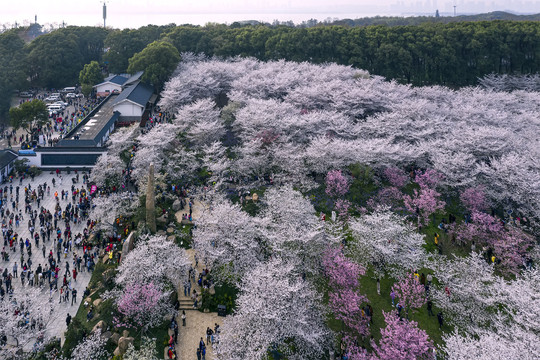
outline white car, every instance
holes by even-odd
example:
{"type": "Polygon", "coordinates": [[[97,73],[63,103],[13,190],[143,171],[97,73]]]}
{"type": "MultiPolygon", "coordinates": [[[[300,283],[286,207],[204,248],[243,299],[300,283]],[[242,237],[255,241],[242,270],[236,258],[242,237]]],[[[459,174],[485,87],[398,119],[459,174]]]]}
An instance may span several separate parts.
{"type": "Polygon", "coordinates": [[[45,101],[48,102],[55,102],[60,100],[60,97],[52,96],[50,96],[46,98],[45,101]]]}
{"type": "Polygon", "coordinates": [[[33,96],[34,95],[30,92],[28,92],[24,91],[26,92],[21,92],[19,96],[23,98],[29,98],[33,96]]]}
{"type": "Polygon", "coordinates": [[[58,101],[53,104],[56,104],[60,105],[64,108],[67,107],[69,104],[66,102],[60,101],[58,101]]]}
{"type": "Polygon", "coordinates": [[[66,98],[73,98],[73,99],[77,97],[78,96],[74,93],[68,93],[66,96],[66,98]]]}

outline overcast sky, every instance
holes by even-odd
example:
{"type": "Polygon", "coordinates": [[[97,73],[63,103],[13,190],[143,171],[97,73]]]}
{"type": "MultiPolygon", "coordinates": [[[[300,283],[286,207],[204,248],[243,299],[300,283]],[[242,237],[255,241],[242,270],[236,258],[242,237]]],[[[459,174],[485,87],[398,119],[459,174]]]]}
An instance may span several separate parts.
{"type": "MultiPolygon", "coordinates": [[[[107,5],[107,26],[118,28],[130,27],[135,28],[148,24],[189,23],[202,25],[208,22],[230,23],[242,20],[262,20],[270,22],[275,19],[282,21],[292,20],[297,23],[312,18],[323,20],[327,18],[352,18],[377,15],[409,15],[415,13],[433,13],[438,8],[441,12],[451,11],[456,3],[459,12],[467,13],[500,10],[513,10],[517,12],[533,12],[540,11],[540,1],[532,0],[357,0],[108,0],[107,5]]],[[[8,0],[3,0],[4,4],[0,13],[0,24],[19,22],[19,24],[33,22],[36,14],[40,24],[64,22],[69,25],[103,25],[102,12],[102,1],[96,0],[8,0]]]]}

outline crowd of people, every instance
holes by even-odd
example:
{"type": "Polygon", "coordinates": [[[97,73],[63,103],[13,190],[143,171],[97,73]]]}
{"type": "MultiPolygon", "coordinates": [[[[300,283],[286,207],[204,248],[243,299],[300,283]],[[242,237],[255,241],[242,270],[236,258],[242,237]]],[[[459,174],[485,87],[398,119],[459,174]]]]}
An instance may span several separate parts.
{"type": "MultiPolygon", "coordinates": [[[[63,175],[58,170],[51,180],[40,183],[22,177],[18,179],[10,177],[7,183],[0,187],[0,218],[3,242],[0,263],[0,301],[15,304],[15,312],[25,311],[26,304],[14,294],[14,291],[28,293],[31,288],[40,290],[44,301],[51,304],[51,308],[78,306],[80,296],[88,296],[88,288],[82,293],[81,286],[76,286],[80,274],[93,271],[98,259],[99,245],[95,247],[91,237],[95,224],[89,217],[91,206],[91,197],[87,188],[87,174],[76,174],[72,176],[71,186],[63,182],[63,175]]],[[[28,323],[41,330],[48,325],[37,319],[28,317],[28,323]]]]}

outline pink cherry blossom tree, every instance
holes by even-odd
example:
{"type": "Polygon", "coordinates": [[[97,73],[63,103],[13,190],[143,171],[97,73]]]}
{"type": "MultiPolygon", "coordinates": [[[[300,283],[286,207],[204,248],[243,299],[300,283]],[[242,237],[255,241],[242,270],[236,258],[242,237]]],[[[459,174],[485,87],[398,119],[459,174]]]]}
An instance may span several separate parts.
{"type": "Polygon", "coordinates": [[[168,293],[162,291],[153,282],[145,284],[136,283],[126,286],[121,295],[116,302],[119,311],[124,317],[125,322],[118,323],[117,326],[121,326],[133,324],[139,326],[151,327],[160,324],[165,316],[174,312],[174,310],[168,300],[168,293]]]}
{"type": "Polygon", "coordinates": [[[361,306],[369,301],[366,296],[359,293],[359,283],[358,278],[365,273],[365,269],[346,258],[340,249],[330,249],[325,252],[323,259],[323,265],[329,280],[329,306],[337,320],[342,320],[349,330],[346,334],[353,337],[361,335],[365,336],[369,333],[368,326],[369,320],[366,316],[362,316],[361,306]]]}
{"type": "Polygon", "coordinates": [[[427,300],[424,287],[414,275],[415,274],[411,273],[402,279],[398,282],[393,285],[392,289],[395,293],[400,303],[406,310],[407,314],[407,319],[409,315],[409,311],[419,308],[425,304],[427,300]]]}
{"type": "Polygon", "coordinates": [[[340,197],[344,195],[348,192],[349,188],[349,184],[347,178],[342,174],[341,170],[333,170],[327,173],[326,180],[326,194],[333,197],[340,197]]]}
{"type": "Polygon", "coordinates": [[[401,188],[402,187],[408,182],[409,178],[407,174],[402,170],[396,167],[388,167],[384,169],[384,175],[391,185],[397,188],[401,188]]]}
{"type": "Polygon", "coordinates": [[[487,210],[488,206],[487,198],[486,197],[483,186],[478,186],[476,187],[468,188],[461,192],[460,199],[463,204],[469,211],[474,212],[484,211],[487,210]]]}
{"type": "Polygon", "coordinates": [[[443,201],[440,200],[440,193],[433,189],[428,187],[421,187],[420,190],[416,189],[413,190],[413,195],[404,195],[403,199],[405,206],[411,213],[415,213],[419,212],[422,221],[425,225],[429,223],[429,217],[437,211],[444,209],[445,205],[443,201]]]}
{"type": "Polygon", "coordinates": [[[398,316],[396,310],[389,313],[383,311],[383,315],[386,323],[386,327],[381,329],[382,337],[378,344],[372,343],[374,353],[379,360],[412,359],[435,359],[433,351],[434,347],[433,343],[429,338],[426,332],[418,327],[416,322],[403,319],[398,316]]]}

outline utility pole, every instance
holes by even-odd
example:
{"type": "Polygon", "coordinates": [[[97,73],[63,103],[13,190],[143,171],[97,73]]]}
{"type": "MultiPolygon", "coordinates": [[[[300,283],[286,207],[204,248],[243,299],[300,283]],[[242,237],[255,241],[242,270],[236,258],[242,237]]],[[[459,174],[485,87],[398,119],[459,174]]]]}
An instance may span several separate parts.
{"type": "Polygon", "coordinates": [[[456,5],[453,6],[454,10],[454,17],[456,17],[456,5]]]}

